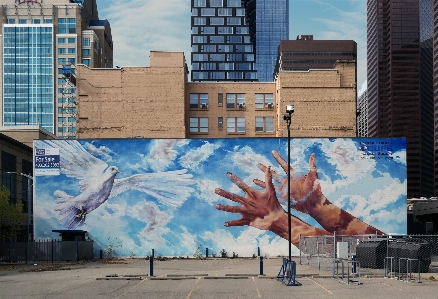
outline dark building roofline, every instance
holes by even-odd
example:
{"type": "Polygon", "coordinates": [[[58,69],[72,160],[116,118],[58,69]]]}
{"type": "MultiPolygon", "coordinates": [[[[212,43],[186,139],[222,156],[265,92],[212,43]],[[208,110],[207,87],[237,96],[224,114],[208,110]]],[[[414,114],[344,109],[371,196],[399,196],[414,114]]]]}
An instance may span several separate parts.
{"type": "Polygon", "coordinates": [[[33,149],[27,145],[18,141],[18,140],[12,138],[2,133],[0,133],[0,139],[6,140],[7,141],[13,144],[26,150],[28,150],[32,151],[33,149]]]}

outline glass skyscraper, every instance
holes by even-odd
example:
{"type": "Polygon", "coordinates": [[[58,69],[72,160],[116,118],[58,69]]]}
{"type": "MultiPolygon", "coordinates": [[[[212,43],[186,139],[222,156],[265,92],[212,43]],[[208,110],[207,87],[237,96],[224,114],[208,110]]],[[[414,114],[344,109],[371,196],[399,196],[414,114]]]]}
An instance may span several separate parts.
{"type": "Polygon", "coordinates": [[[2,102],[1,125],[8,126],[31,125],[38,125],[62,138],[76,138],[76,106],[75,65],[81,63],[93,68],[112,67],[113,59],[113,48],[110,24],[105,20],[99,20],[96,1],[92,0],[61,0],[27,1],[3,0],[2,5],[3,17],[2,30],[0,34],[2,51],[0,51],[0,68],[3,72],[0,81],[1,98],[2,102]]]}
{"type": "Polygon", "coordinates": [[[264,82],[274,80],[274,71],[278,54],[278,50],[281,40],[289,40],[289,0],[245,0],[245,4],[248,21],[250,28],[251,39],[255,48],[256,60],[255,68],[257,72],[258,80],[264,82]]]}
{"type": "Polygon", "coordinates": [[[53,24],[12,25],[4,24],[4,54],[3,58],[4,72],[4,125],[9,126],[34,124],[38,124],[50,132],[54,132],[54,83],[53,72],[54,66],[53,43],[53,24]]]}
{"type": "Polygon", "coordinates": [[[273,74],[278,51],[278,47],[282,39],[288,39],[288,0],[191,0],[192,18],[191,17],[192,38],[191,42],[192,48],[192,70],[191,77],[192,81],[273,81],[273,74]]]}

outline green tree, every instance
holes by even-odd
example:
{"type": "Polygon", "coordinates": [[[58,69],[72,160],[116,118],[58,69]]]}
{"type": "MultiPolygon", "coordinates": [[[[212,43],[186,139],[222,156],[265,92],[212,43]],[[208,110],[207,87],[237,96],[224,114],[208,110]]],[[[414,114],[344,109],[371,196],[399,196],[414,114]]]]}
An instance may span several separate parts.
{"type": "Polygon", "coordinates": [[[4,186],[0,188],[0,240],[4,240],[11,237],[15,237],[20,228],[20,226],[24,224],[26,220],[26,215],[22,213],[24,207],[20,204],[9,204],[10,191],[4,186]]]}

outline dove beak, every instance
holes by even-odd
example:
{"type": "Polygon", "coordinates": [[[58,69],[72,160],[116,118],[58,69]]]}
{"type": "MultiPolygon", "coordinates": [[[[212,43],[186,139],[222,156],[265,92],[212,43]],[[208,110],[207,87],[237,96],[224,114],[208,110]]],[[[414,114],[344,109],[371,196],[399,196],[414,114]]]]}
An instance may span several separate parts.
{"type": "Polygon", "coordinates": [[[121,173],[121,171],[117,170],[117,173],[121,173]]]}

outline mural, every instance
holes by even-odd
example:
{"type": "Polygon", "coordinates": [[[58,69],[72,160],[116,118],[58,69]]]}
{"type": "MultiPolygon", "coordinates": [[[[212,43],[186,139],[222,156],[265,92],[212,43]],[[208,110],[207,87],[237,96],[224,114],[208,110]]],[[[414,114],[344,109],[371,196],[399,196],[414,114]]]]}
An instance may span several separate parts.
{"type": "MultiPolygon", "coordinates": [[[[121,256],[147,256],[153,247],[157,255],[172,256],[192,256],[199,245],[218,255],[223,248],[230,254],[234,252],[240,256],[252,256],[260,246],[263,254],[274,256],[288,254],[287,177],[287,138],[262,138],[258,139],[135,139],[91,140],[34,140],[35,160],[40,162],[35,167],[34,223],[36,239],[56,239],[60,237],[51,230],[85,230],[97,249],[104,249],[117,238],[115,254],[121,256]]],[[[292,244],[298,245],[299,235],[358,234],[406,233],[406,144],[403,138],[361,138],[291,139],[291,172],[292,244]]],[[[295,247],[293,254],[299,254],[295,247]]]]}

